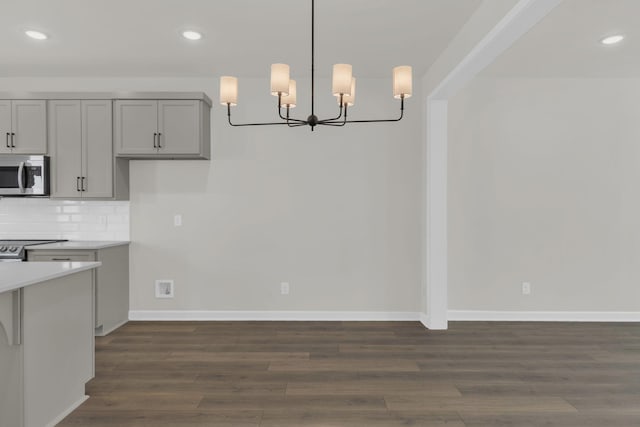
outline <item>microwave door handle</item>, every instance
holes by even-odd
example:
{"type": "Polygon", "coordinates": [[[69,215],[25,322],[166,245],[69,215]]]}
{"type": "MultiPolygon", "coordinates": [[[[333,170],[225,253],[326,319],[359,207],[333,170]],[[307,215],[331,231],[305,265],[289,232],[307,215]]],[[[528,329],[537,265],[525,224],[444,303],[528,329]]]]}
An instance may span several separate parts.
{"type": "Polygon", "coordinates": [[[23,182],[24,172],[25,162],[20,162],[18,170],[18,185],[21,193],[25,193],[24,180],[23,182]]]}

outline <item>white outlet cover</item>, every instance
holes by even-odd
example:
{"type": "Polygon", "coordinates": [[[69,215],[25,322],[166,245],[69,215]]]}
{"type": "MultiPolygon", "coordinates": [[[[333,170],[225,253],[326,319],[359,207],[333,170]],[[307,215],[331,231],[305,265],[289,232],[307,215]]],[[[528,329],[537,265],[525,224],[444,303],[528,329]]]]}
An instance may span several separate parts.
{"type": "Polygon", "coordinates": [[[284,295],[288,295],[290,290],[290,287],[288,282],[281,282],[281,294],[284,295]]]}
{"type": "Polygon", "coordinates": [[[522,293],[523,295],[527,295],[531,294],[531,284],[528,282],[523,282],[522,285],[522,293]]]}
{"type": "Polygon", "coordinates": [[[179,227],[177,226],[182,226],[182,215],[180,214],[175,214],[174,217],[174,226],[179,227]]]}
{"type": "Polygon", "coordinates": [[[166,280],[155,280],[155,298],[174,298],[174,281],[165,279],[166,280]]]}

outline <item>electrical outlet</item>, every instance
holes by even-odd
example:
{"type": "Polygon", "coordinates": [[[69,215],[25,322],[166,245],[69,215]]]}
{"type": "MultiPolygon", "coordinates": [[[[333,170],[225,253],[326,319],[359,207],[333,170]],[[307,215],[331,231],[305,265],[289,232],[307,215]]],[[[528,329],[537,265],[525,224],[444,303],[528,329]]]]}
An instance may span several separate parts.
{"type": "Polygon", "coordinates": [[[522,285],[522,294],[525,295],[530,295],[531,293],[531,284],[528,282],[523,282],[522,285]]]}
{"type": "Polygon", "coordinates": [[[163,279],[165,280],[155,280],[155,298],[174,298],[174,280],[169,280],[163,279]]]}
{"type": "Polygon", "coordinates": [[[281,294],[282,295],[288,295],[290,290],[290,287],[288,282],[281,282],[280,286],[281,294]]]}
{"type": "Polygon", "coordinates": [[[180,214],[175,214],[174,217],[174,226],[178,227],[181,226],[182,226],[182,215],[180,214]]]}

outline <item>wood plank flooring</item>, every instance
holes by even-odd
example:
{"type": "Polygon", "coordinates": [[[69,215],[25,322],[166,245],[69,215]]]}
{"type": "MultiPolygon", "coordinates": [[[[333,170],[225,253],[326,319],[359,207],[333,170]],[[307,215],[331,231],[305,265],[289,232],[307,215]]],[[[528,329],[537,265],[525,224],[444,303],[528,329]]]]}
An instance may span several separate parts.
{"type": "Polygon", "coordinates": [[[96,338],[96,377],[86,387],[91,398],[58,425],[62,426],[229,427],[312,426],[316,427],[475,426],[538,426],[587,427],[640,426],[640,324],[452,322],[448,331],[428,331],[420,323],[409,322],[131,322],[106,337],[96,338]]]}

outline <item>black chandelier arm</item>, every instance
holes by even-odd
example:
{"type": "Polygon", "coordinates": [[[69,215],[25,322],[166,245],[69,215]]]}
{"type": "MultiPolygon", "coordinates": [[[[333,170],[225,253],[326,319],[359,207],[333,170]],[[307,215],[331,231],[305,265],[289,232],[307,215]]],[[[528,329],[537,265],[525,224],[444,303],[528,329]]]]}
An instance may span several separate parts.
{"type": "Polygon", "coordinates": [[[304,124],[308,123],[304,120],[293,118],[289,116],[289,112],[290,108],[288,106],[286,109],[287,113],[286,117],[282,115],[281,106],[279,102],[278,109],[278,113],[280,118],[288,123],[291,121],[298,123],[302,123],[304,124]]]}
{"type": "Polygon", "coordinates": [[[396,122],[400,121],[403,117],[403,111],[401,111],[400,117],[399,117],[395,119],[383,119],[363,120],[347,120],[346,123],[368,123],[389,122],[396,122]]]}
{"type": "Polygon", "coordinates": [[[309,124],[309,122],[307,121],[298,119],[290,118],[289,111],[290,113],[290,109],[291,108],[287,107],[287,116],[286,114],[287,120],[287,124],[291,127],[305,126],[309,124]]]}
{"type": "Polygon", "coordinates": [[[287,125],[287,123],[285,122],[275,122],[255,123],[243,123],[239,124],[233,123],[229,120],[229,124],[234,127],[256,126],[277,125],[287,125]]]}
{"type": "Polygon", "coordinates": [[[404,95],[402,95],[401,98],[401,102],[400,115],[398,118],[394,119],[385,119],[363,120],[345,120],[345,123],[368,123],[389,122],[397,122],[401,120],[402,120],[404,113],[404,95]]]}
{"type": "Polygon", "coordinates": [[[303,120],[295,119],[290,118],[290,108],[291,107],[287,106],[286,111],[286,122],[289,128],[290,127],[295,127],[304,126],[308,124],[308,122],[303,120]],[[290,123],[290,119],[294,122],[292,123],[291,121],[290,123]]]}
{"type": "Polygon", "coordinates": [[[279,117],[286,122],[291,122],[302,123],[306,124],[307,122],[304,120],[293,118],[287,115],[286,117],[282,115],[280,108],[279,111],[279,117]]]}
{"type": "MultiPolygon", "coordinates": [[[[319,120],[318,123],[320,124],[337,121],[343,118],[343,108],[342,103],[341,103],[339,111],[340,111],[339,115],[335,117],[327,119],[319,120]]],[[[345,107],[345,114],[346,112],[346,105],[345,107]]],[[[342,94],[341,97],[342,99],[342,94]]]]}
{"type": "Polygon", "coordinates": [[[292,127],[290,128],[304,126],[308,125],[308,123],[303,121],[299,123],[287,123],[288,127],[292,127]]]}
{"type": "MultiPolygon", "coordinates": [[[[401,100],[400,117],[393,119],[380,119],[358,120],[347,120],[348,110],[348,105],[341,104],[340,109],[340,116],[328,119],[318,120],[316,124],[312,126],[312,130],[315,125],[319,125],[339,127],[345,126],[348,123],[368,123],[397,122],[403,119],[404,113],[404,96],[401,96],[401,100]]],[[[305,126],[310,124],[309,120],[304,120],[293,118],[289,116],[290,109],[288,106],[286,116],[282,115],[280,101],[281,103],[281,95],[278,96],[278,113],[283,122],[247,123],[232,123],[231,118],[231,104],[227,102],[227,109],[228,123],[232,126],[236,127],[251,126],[280,125],[286,125],[289,127],[294,127],[305,126]]]]}
{"type": "Polygon", "coordinates": [[[287,122],[276,122],[254,123],[242,123],[240,124],[231,122],[231,107],[229,103],[227,103],[227,113],[229,126],[230,125],[234,127],[254,126],[275,125],[287,125],[287,122]]]}
{"type": "MultiPolygon", "coordinates": [[[[343,94],[340,94],[340,100],[339,115],[336,117],[328,119],[324,119],[319,121],[320,124],[335,121],[341,119],[343,115],[343,94]]],[[[346,104],[344,107],[345,115],[346,118],[346,104]]]]}
{"type": "MultiPolygon", "coordinates": [[[[341,127],[343,126],[347,123],[347,119],[348,107],[345,103],[344,108],[344,115],[342,120],[334,119],[326,119],[318,121],[318,125],[322,125],[341,127]]],[[[341,117],[342,115],[342,104],[341,106],[341,117]]]]}
{"type": "Polygon", "coordinates": [[[344,122],[319,122],[318,125],[326,126],[341,127],[345,125],[347,123],[343,121],[344,122]]]}
{"type": "MultiPolygon", "coordinates": [[[[341,109],[342,111],[342,106],[344,105],[344,118],[341,120],[323,120],[321,124],[339,126],[343,126],[347,123],[348,111],[348,104],[346,103],[344,104],[341,104],[341,109]]],[[[341,101],[342,99],[342,94],[341,96],[341,101]]]]}

